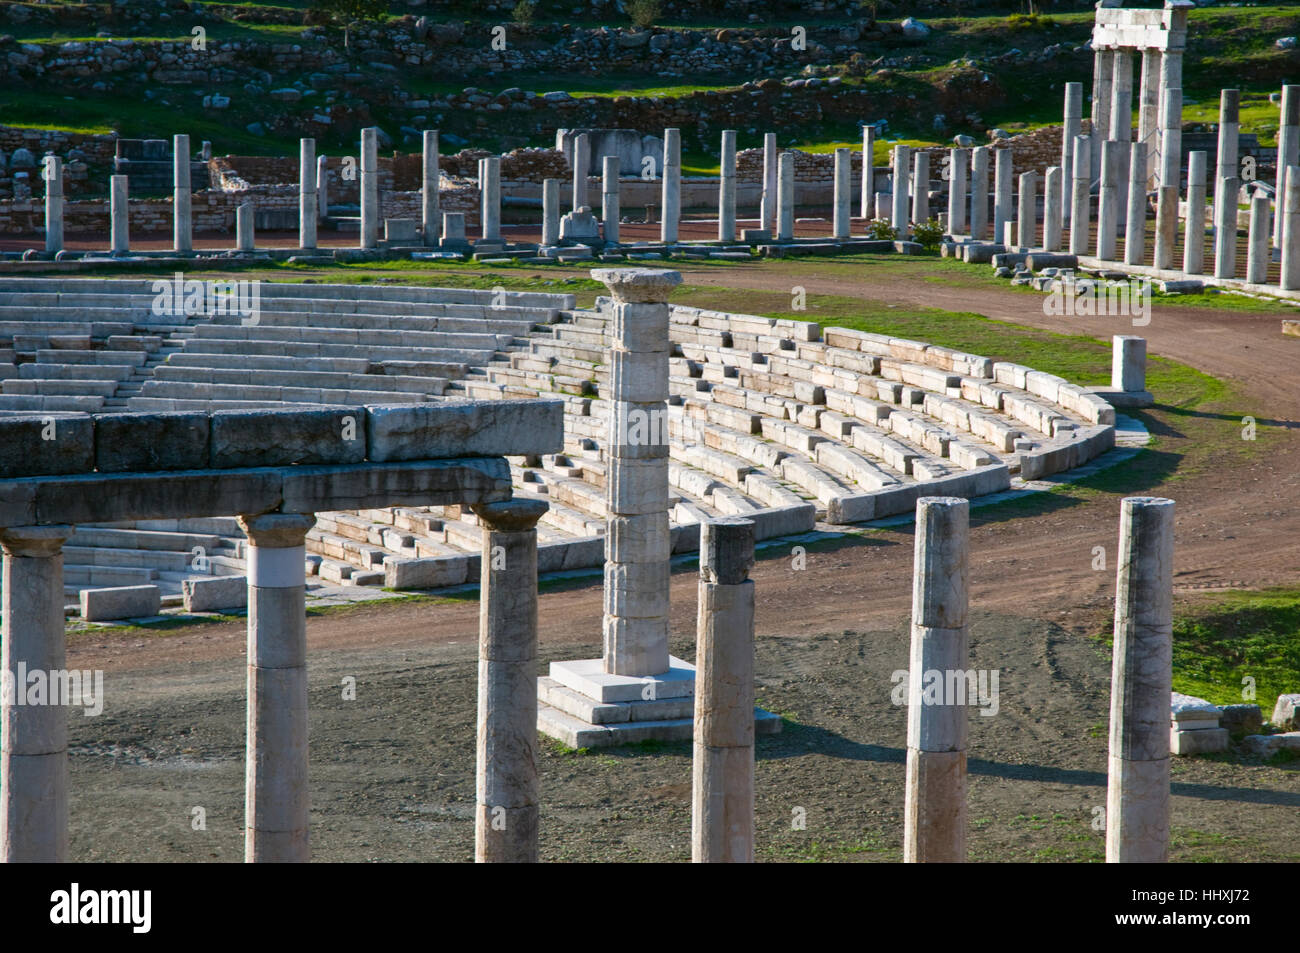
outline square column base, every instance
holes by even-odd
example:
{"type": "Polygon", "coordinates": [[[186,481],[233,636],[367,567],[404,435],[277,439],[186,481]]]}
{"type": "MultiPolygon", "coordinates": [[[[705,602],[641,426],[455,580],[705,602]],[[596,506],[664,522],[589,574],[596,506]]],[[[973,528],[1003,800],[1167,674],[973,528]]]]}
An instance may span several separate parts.
{"type": "MultiPolygon", "coordinates": [[[[639,677],[605,674],[602,658],[551,662],[549,675],[538,679],[538,731],[572,748],[607,747],[650,740],[685,741],[693,739],[695,666],[670,656],[669,671],[658,676],[639,677]]],[[[772,734],[781,731],[780,716],[755,708],[755,733],[772,734]]]]}

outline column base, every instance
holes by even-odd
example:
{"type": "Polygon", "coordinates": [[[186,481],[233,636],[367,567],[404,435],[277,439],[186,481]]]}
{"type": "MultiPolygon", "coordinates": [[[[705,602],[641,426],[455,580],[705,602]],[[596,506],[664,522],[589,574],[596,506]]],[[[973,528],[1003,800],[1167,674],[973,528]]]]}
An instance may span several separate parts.
{"type": "Polygon", "coordinates": [[[1104,399],[1114,407],[1122,409],[1143,408],[1153,406],[1155,397],[1147,390],[1137,391],[1124,391],[1105,386],[1092,386],[1084,389],[1104,399]]]}
{"type": "MultiPolygon", "coordinates": [[[[670,655],[669,671],[658,676],[639,677],[605,674],[602,658],[551,662],[548,676],[538,679],[538,731],[572,748],[608,747],[645,741],[685,741],[693,739],[695,667],[670,655]]],[[[772,734],[780,732],[782,723],[779,715],[755,708],[755,733],[772,734]]]]}

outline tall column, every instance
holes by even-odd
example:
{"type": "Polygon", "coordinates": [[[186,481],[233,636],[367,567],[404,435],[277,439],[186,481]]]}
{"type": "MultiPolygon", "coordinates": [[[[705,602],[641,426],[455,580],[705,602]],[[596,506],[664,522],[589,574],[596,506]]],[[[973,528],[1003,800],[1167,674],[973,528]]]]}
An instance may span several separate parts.
{"type": "MultiPolygon", "coordinates": [[[[1173,267],[1179,215],[1179,193],[1182,175],[1181,162],[1181,124],[1182,88],[1171,87],[1163,90],[1161,97],[1161,114],[1173,117],[1168,127],[1162,126],[1158,135],[1160,144],[1154,264],[1156,268],[1169,269],[1173,267]]],[[[1195,214],[1204,216],[1204,196],[1195,214]]],[[[1193,210],[1189,202],[1189,222],[1193,210]]]]}
{"type": "Polygon", "coordinates": [[[913,170],[913,179],[911,189],[912,204],[911,209],[911,219],[914,224],[924,223],[930,218],[929,205],[929,153],[924,150],[918,150],[914,153],[913,170]]]}
{"type": "Polygon", "coordinates": [[[951,148],[949,154],[948,204],[947,209],[949,234],[955,235],[965,233],[966,225],[968,161],[969,151],[961,148],[951,148]]]}
{"type": "Polygon", "coordinates": [[[1006,232],[1006,223],[1012,221],[1013,209],[1013,156],[1009,147],[995,150],[994,240],[995,244],[1005,242],[1006,232]]]}
{"type": "Polygon", "coordinates": [[[315,139],[303,137],[300,141],[300,213],[299,246],[304,249],[315,249],[317,242],[317,208],[315,139]]]}
{"type": "Polygon", "coordinates": [[[1179,49],[1167,49],[1162,52],[1160,61],[1159,102],[1159,155],[1157,167],[1161,169],[1161,184],[1165,186],[1181,184],[1169,181],[1167,171],[1173,161],[1175,169],[1181,157],[1182,79],[1183,50],[1179,49]]]}
{"type": "Polygon", "coordinates": [[[425,130],[422,134],[422,176],[421,180],[422,240],[426,247],[436,246],[439,240],[440,210],[440,151],[438,130],[425,130]]]}
{"type": "Polygon", "coordinates": [[[1122,500],[1115,614],[1111,697],[1106,843],[1107,863],[1130,862],[1160,863],[1168,861],[1170,781],[1169,705],[1172,671],[1172,566],[1174,543],[1174,501],[1146,496],[1122,500]]]}
{"type": "Polygon", "coordinates": [[[894,146],[893,152],[891,225],[896,229],[898,239],[905,239],[911,234],[908,226],[910,163],[910,147],[899,144],[894,146]]]}
{"type": "Polygon", "coordinates": [[[737,134],[735,130],[722,131],[719,191],[719,223],[718,240],[724,242],[734,242],[736,238],[736,138],[737,134]]]}
{"type": "MultiPolygon", "coordinates": [[[[1082,113],[1082,84],[1077,82],[1069,82],[1065,84],[1064,97],[1061,164],[1062,175],[1067,179],[1072,175],[1074,141],[1081,131],[1082,113]]],[[[1068,201],[1063,209],[1063,222],[1069,220],[1070,211],[1068,201]]]]}
{"type": "Polygon", "coordinates": [[[971,168],[970,213],[970,235],[973,240],[983,240],[987,237],[989,186],[989,147],[980,146],[972,149],[971,168]]]}
{"type": "Polygon", "coordinates": [[[328,168],[326,156],[321,155],[317,158],[316,181],[318,216],[318,220],[323,221],[328,215],[328,168]]]}
{"type": "Polygon", "coordinates": [[[481,208],[481,232],[482,240],[490,242],[501,242],[501,230],[500,156],[492,156],[482,159],[481,208]]]}
{"type": "Polygon", "coordinates": [[[760,227],[774,235],[776,230],[778,173],[778,149],[776,133],[766,133],[764,137],[763,172],[763,185],[761,198],[760,227]]]}
{"type": "Polygon", "coordinates": [[[1282,242],[1282,218],[1281,211],[1284,186],[1285,168],[1300,162],[1300,85],[1284,85],[1281,93],[1280,124],[1277,139],[1278,155],[1276,163],[1275,190],[1276,214],[1274,218],[1273,246],[1280,249],[1282,242]]]}
{"type": "Polygon", "coordinates": [[[680,130],[676,128],[665,129],[663,162],[661,242],[666,244],[678,241],[681,206],[680,201],[681,151],[680,130]]]}
{"type": "Polygon", "coordinates": [[[669,669],[668,632],[670,554],[667,401],[669,394],[669,292],[682,280],[679,272],[630,269],[594,269],[591,276],[605,284],[613,295],[611,343],[609,349],[610,383],[609,433],[606,484],[607,513],[603,668],[606,673],[642,677],[661,674],[669,669]]]}
{"type": "Polygon", "coordinates": [[[874,194],[874,173],[873,158],[875,138],[875,126],[869,124],[862,127],[862,165],[860,193],[860,217],[867,219],[872,217],[874,194]]]}
{"type": "MultiPolygon", "coordinates": [[[[1174,256],[1177,239],[1179,191],[1176,186],[1159,186],[1157,193],[1156,224],[1154,240],[1153,263],[1157,269],[1167,270],[1174,268],[1174,256]]],[[[1126,262],[1129,252],[1126,243],[1126,262]]],[[[1138,250],[1139,257],[1143,250],[1138,250]]]]}
{"type": "Polygon", "coordinates": [[[190,167],[190,154],[189,135],[177,133],[174,137],[173,152],[174,187],[173,193],[174,252],[192,251],[192,197],[190,167]]]}
{"type": "Polygon", "coordinates": [[[904,824],[904,863],[964,862],[966,858],[966,791],[967,699],[942,698],[936,703],[923,702],[922,683],[926,673],[939,671],[946,687],[949,674],[969,669],[967,620],[969,501],[950,497],[923,497],[917,501],[915,532],[904,824]]]}
{"type": "Polygon", "coordinates": [[[112,175],[110,181],[111,255],[121,255],[129,253],[129,178],[125,175],[112,175]]]}
{"type": "Polygon", "coordinates": [[[1100,184],[1098,222],[1097,257],[1107,261],[1112,261],[1116,259],[1119,213],[1118,172],[1121,144],[1113,140],[1107,140],[1101,143],[1103,155],[1100,184]]]}
{"type": "Polygon", "coordinates": [[[1161,69],[1160,65],[1161,51],[1157,49],[1142,49],[1141,54],[1141,66],[1138,102],[1138,142],[1142,143],[1146,151],[1147,163],[1143,174],[1144,187],[1148,190],[1158,186],[1157,175],[1159,168],[1159,137],[1160,133],[1159,118],[1161,104],[1160,83],[1161,69]]]}
{"type": "Polygon", "coordinates": [[[42,173],[45,181],[45,251],[50,252],[58,252],[64,248],[64,201],[62,160],[56,156],[44,156],[42,173]]]}
{"type": "Polygon", "coordinates": [[[701,522],[694,720],[692,824],[692,861],[698,863],[753,863],[754,855],[755,786],[754,781],[754,627],[755,585],[747,576],[754,561],[754,522],[734,517],[701,522]]]}
{"type": "Polygon", "coordinates": [[[255,205],[250,201],[245,201],[236,208],[236,250],[243,252],[253,252],[255,248],[255,239],[254,235],[255,223],[255,205]]]}
{"type": "Polygon", "coordinates": [[[1130,166],[1128,180],[1128,192],[1126,208],[1125,251],[1125,264],[1138,265],[1143,263],[1145,251],[1145,235],[1147,204],[1146,174],[1147,162],[1146,145],[1141,142],[1131,142],[1129,146],[1130,166]]]}
{"type": "Polygon", "coordinates": [[[1133,62],[1132,53],[1125,49],[1117,49],[1114,53],[1113,82],[1113,97],[1110,118],[1110,138],[1121,143],[1118,160],[1119,164],[1117,182],[1121,205],[1127,204],[1130,145],[1132,141],[1132,116],[1133,62]]]}
{"type": "Polygon", "coordinates": [[[1202,275],[1204,267],[1204,248],[1207,183],[1207,154],[1203,151],[1193,151],[1188,154],[1187,216],[1184,239],[1184,271],[1190,275],[1202,275]]]}
{"type": "Polygon", "coordinates": [[[1044,213],[1043,246],[1046,251],[1057,252],[1061,251],[1065,203],[1064,198],[1064,177],[1061,166],[1051,166],[1046,169],[1044,189],[1044,213]]]}
{"type": "MultiPolygon", "coordinates": [[[[590,147],[588,134],[581,133],[574,137],[573,151],[572,211],[576,211],[581,208],[589,205],[587,198],[587,185],[590,166],[590,147]]],[[[665,172],[667,164],[665,157],[665,172]]]]}
{"type": "Polygon", "coordinates": [[[1268,267],[1271,259],[1270,244],[1270,198],[1262,192],[1256,192],[1252,197],[1249,227],[1247,272],[1246,281],[1261,284],[1266,283],[1268,267]]]}
{"type": "Polygon", "coordinates": [[[1021,248],[1030,249],[1035,247],[1036,229],[1037,173],[1030,171],[1021,174],[1019,178],[1017,220],[1017,243],[1021,248]]]}
{"type": "Polygon", "coordinates": [[[307,862],[310,858],[308,768],[308,698],[304,568],[305,536],[315,523],[315,515],[273,513],[240,517],[240,524],[248,538],[248,668],[245,862],[307,862]]]}
{"type": "MultiPolygon", "coordinates": [[[[0,858],[6,863],[26,862],[57,863],[66,861],[68,841],[67,764],[67,707],[63,704],[18,704],[17,693],[28,689],[27,673],[43,673],[47,681],[65,669],[65,635],[62,546],[73,530],[70,526],[0,528],[0,545],[3,549],[3,644],[0,654],[8,690],[1,693],[2,737],[0,741],[0,858]]],[[[68,700],[47,698],[47,702],[68,700]]]]}
{"type": "Polygon", "coordinates": [[[1217,165],[1214,202],[1215,278],[1230,278],[1235,277],[1237,233],[1237,200],[1240,183],[1238,176],[1239,104],[1240,91],[1236,89],[1223,89],[1221,95],[1217,165]]]}
{"type": "Polygon", "coordinates": [[[1101,157],[1101,149],[1099,144],[1109,136],[1111,124],[1110,114],[1113,98],[1113,78],[1114,60],[1113,51],[1108,49],[1099,49],[1094,52],[1093,97],[1092,101],[1090,134],[1093,141],[1091,174],[1094,181],[1100,177],[1101,157]]]}
{"type": "Polygon", "coordinates": [[[789,242],[794,236],[794,153],[782,152],[779,158],[779,171],[777,195],[778,225],[776,239],[789,242]]]}
{"type": "Polygon", "coordinates": [[[360,210],[361,224],[360,247],[364,249],[377,248],[380,224],[378,177],[378,144],[376,127],[366,127],[361,130],[360,183],[360,210]]]}
{"type": "Polygon", "coordinates": [[[847,240],[850,235],[851,207],[851,151],[847,148],[837,148],[834,153],[833,190],[834,207],[833,216],[833,237],[837,240],[847,240]]]}
{"type": "Polygon", "coordinates": [[[545,500],[514,499],[503,502],[473,505],[472,509],[483,525],[481,567],[477,731],[475,858],[477,862],[537,862],[540,792],[537,765],[537,699],[536,686],[538,646],[537,521],[549,509],[545,500]]]}
{"type": "Polygon", "coordinates": [[[1069,252],[1076,255],[1086,255],[1089,247],[1090,198],[1090,189],[1092,172],[1091,153],[1091,138],[1087,136],[1078,136],[1075,140],[1072,159],[1073,164],[1072,173],[1070,231],[1069,252]]]}
{"type": "Polygon", "coordinates": [[[617,155],[602,157],[602,227],[604,241],[608,244],[617,244],[619,239],[620,199],[620,189],[619,180],[621,163],[617,155]]]}
{"type": "Polygon", "coordinates": [[[1282,214],[1284,220],[1281,253],[1281,272],[1280,287],[1284,290],[1300,290],[1300,165],[1292,165],[1286,169],[1282,214]]]}
{"type": "Polygon", "coordinates": [[[558,179],[548,178],[543,181],[543,216],[541,246],[554,246],[559,242],[560,196],[560,183],[558,179]]]}

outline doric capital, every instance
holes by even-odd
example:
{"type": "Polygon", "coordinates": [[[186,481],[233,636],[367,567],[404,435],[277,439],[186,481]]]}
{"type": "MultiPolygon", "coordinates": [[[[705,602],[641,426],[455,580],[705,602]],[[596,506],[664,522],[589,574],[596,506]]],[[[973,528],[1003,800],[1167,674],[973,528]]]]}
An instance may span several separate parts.
{"type": "Polygon", "coordinates": [[[533,529],[540,518],[549,508],[549,504],[545,500],[524,498],[514,498],[498,502],[473,504],[471,508],[473,513],[480,518],[488,529],[498,532],[523,532],[533,529]]]}
{"type": "Polygon", "coordinates": [[[295,547],[304,545],[306,533],[315,525],[315,514],[296,514],[268,513],[254,516],[239,516],[239,523],[253,545],[258,547],[271,549],[295,547]]]}
{"type": "Polygon", "coordinates": [[[627,268],[592,269],[591,276],[606,285],[617,302],[632,303],[666,303],[673,288],[680,284],[682,279],[679,272],[670,270],[627,268]]]}
{"type": "Polygon", "coordinates": [[[51,557],[59,554],[65,541],[73,533],[73,527],[68,525],[8,527],[0,530],[0,544],[6,556],[33,558],[51,557]]]}

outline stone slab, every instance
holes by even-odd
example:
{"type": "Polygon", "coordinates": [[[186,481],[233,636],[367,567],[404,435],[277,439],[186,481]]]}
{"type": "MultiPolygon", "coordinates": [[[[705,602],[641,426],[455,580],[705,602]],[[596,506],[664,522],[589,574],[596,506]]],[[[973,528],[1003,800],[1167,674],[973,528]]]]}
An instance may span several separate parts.
{"type": "Polygon", "coordinates": [[[477,402],[444,401],[423,405],[374,406],[367,409],[367,438],[369,458],[375,462],[456,457],[543,454],[556,453],[563,449],[563,401],[522,399],[477,402]]]}
{"type": "Polygon", "coordinates": [[[83,589],[80,593],[80,612],[83,621],[106,621],[157,616],[161,610],[161,592],[158,586],[152,585],[133,586],[92,589],[83,589]]]}
{"type": "Polygon", "coordinates": [[[1181,730],[1173,728],[1170,734],[1170,754],[1181,756],[1228,751],[1230,738],[1228,730],[1223,728],[1214,728],[1195,730],[1181,730]]]}
{"type": "Polygon", "coordinates": [[[603,658],[553,662],[549,665],[549,675],[551,679],[598,702],[624,702],[694,696],[695,666],[670,655],[668,671],[659,675],[640,677],[609,674],[604,671],[603,658]]]}
{"type": "Polygon", "coordinates": [[[225,576],[203,579],[197,578],[183,580],[182,585],[183,604],[186,612],[208,612],[247,607],[247,577],[241,576],[225,576]]]}

